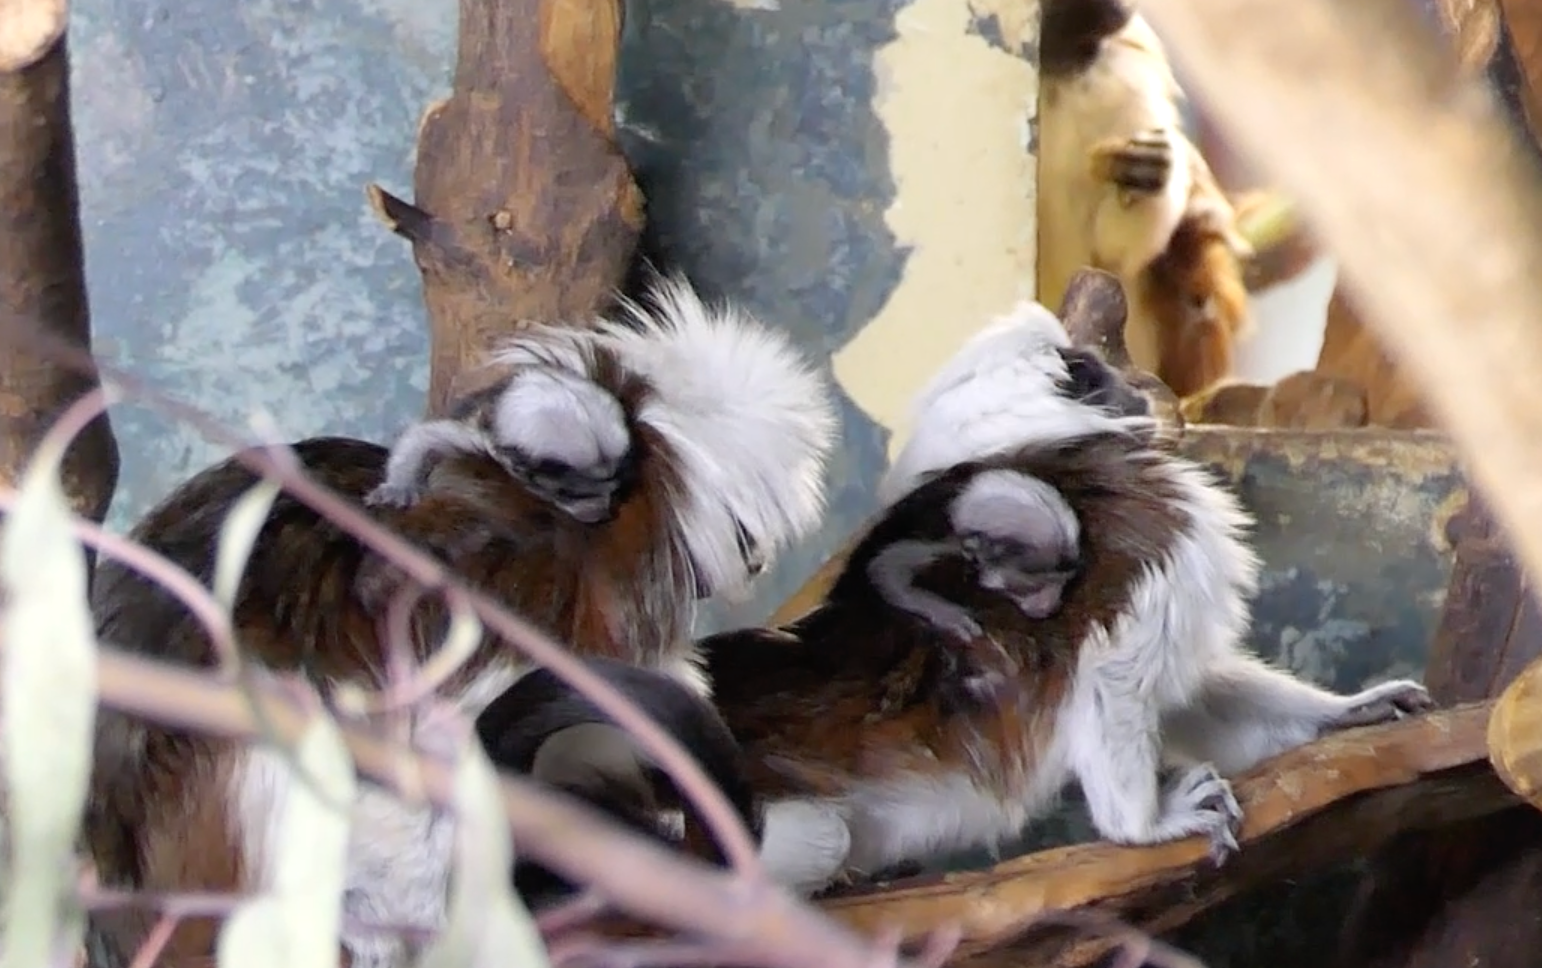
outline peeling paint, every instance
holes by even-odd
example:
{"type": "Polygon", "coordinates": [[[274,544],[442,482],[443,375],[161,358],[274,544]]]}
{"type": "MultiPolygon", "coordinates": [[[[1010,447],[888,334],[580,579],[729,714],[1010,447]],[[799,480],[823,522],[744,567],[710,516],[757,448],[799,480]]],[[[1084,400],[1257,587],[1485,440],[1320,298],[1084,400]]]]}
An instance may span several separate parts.
{"type": "Polygon", "coordinates": [[[878,90],[873,105],[890,138],[890,160],[897,191],[885,219],[901,245],[911,249],[902,277],[877,316],[833,357],[834,375],[859,408],[890,432],[891,455],[909,420],[904,410],[916,390],[969,335],[1034,291],[1036,164],[1026,145],[1025,131],[1037,98],[1037,69],[1023,53],[1025,40],[1036,38],[1037,4],[972,4],[964,0],[918,0],[896,17],[897,37],[877,55],[878,90]],[[999,44],[980,33],[987,17],[999,44]]]}

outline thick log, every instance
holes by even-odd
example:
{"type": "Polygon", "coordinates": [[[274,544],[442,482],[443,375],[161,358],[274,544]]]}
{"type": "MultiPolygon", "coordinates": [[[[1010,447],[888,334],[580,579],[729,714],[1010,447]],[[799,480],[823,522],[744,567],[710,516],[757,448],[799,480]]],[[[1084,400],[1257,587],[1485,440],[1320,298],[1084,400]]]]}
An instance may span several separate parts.
{"type": "MultiPolygon", "coordinates": [[[[95,374],[75,360],[64,360],[37,339],[41,332],[90,353],[91,337],[78,206],[75,150],[71,125],[66,0],[9,0],[0,7],[0,479],[14,483],[38,443],[65,409],[99,385],[95,374]]],[[[76,512],[99,523],[106,514],[117,482],[120,456],[108,417],[103,412],[76,437],[63,462],[64,488],[76,512]]]]}
{"type": "Polygon", "coordinates": [[[913,937],[954,922],[963,926],[962,959],[994,952],[989,964],[1008,957],[1013,964],[1053,963],[1059,968],[1092,964],[1113,942],[1040,931],[1033,923],[1048,911],[1069,910],[1116,916],[1131,925],[1154,933],[1172,930],[1222,901],[1261,884],[1322,869],[1366,853],[1402,833],[1469,820],[1511,807],[1518,801],[1488,767],[1485,735],[1491,707],[1482,703],[1441,711],[1416,719],[1336,733],[1263,764],[1233,782],[1245,814],[1239,852],[1218,869],[1209,862],[1206,843],[1196,839],[1140,849],[1096,843],[1038,852],[988,869],[897,883],[881,890],[823,901],[826,911],[854,926],[873,933],[891,925],[913,937]]]}
{"type": "Polygon", "coordinates": [[[469,370],[484,350],[525,320],[582,321],[611,298],[627,274],[643,222],[643,199],[614,140],[613,91],[622,15],[620,0],[460,0],[458,54],[451,97],[428,107],[420,127],[412,204],[371,185],[370,203],[393,230],[410,241],[422,275],[432,343],[428,411],[441,414],[455,396],[484,379],[469,370]]]}

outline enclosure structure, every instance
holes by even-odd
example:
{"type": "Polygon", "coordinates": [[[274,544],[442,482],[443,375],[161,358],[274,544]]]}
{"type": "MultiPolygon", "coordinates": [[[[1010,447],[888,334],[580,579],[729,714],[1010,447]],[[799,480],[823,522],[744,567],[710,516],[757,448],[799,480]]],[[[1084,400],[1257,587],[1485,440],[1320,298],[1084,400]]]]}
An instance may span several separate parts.
{"type": "MultiPolygon", "coordinates": [[[[802,340],[830,347],[849,400],[845,489],[823,544],[794,559],[771,596],[788,590],[859,523],[890,432],[904,432],[898,406],[935,358],[969,331],[936,319],[976,319],[1031,290],[1033,18],[1021,9],[923,1],[817,13],[653,1],[622,18],[615,4],[480,4],[466,0],[460,17],[481,31],[463,35],[451,100],[433,107],[420,130],[415,192],[373,190],[374,209],[414,248],[434,329],[429,408],[442,407],[461,363],[512,316],[583,316],[620,277],[647,218],[656,244],[710,290],[736,295],[773,321],[826,320],[802,340]],[[962,162],[993,171],[969,192],[941,174],[962,162]],[[936,69],[961,57],[971,64],[935,88],[936,69]],[[950,113],[939,100],[949,93],[984,105],[950,113]],[[942,230],[961,205],[972,231],[942,230]],[[896,343],[916,352],[879,366],[896,343]],[[517,134],[536,127],[550,135],[536,145],[517,134]],[[969,245],[967,260],[938,256],[969,245]]],[[[1257,644],[1344,686],[1394,667],[1420,668],[1446,700],[1491,700],[1534,659],[1535,616],[1507,547],[1535,568],[1542,558],[1524,485],[1539,467],[1523,365],[1541,349],[1526,322],[1539,232],[1531,162],[1454,60],[1389,0],[1346,12],[1321,2],[1281,7],[1214,0],[1145,4],[1219,124],[1296,200],[1359,293],[1366,321],[1416,378],[1451,435],[1195,430],[1180,445],[1223,470],[1262,519],[1262,550],[1271,567],[1257,644]],[[1457,457],[1509,527],[1503,534],[1470,501],[1457,457]],[[1399,183],[1385,177],[1386,158],[1399,158],[1399,183]],[[1321,89],[1293,83],[1301,75],[1325,77],[1321,89]],[[1432,652],[1401,653],[1431,636],[1432,652]],[[1497,172],[1474,185],[1471,170],[1497,172]]],[[[1094,846],[1010,862],[990,873],[829,902],[830,913],[864,928],[898,916],[911,934],[958,919],[966,935],[958,960],[1029,959],[1017,933],[1047,903],[1111,909],[1154,929],[1171,930],[1245,887],[1296,875],[1401,833],[1366,882],[1355,942],[1383,957],[1438,962],[1439,949],[1377,936],[1378,905],[1415,911],[1403,891],[1474,936],[1513,923],[1531,895],[1495,889],[1534,864],[1536,823],[1483,762],[1491,741],[1500,775],[1528,797],[1524,677],[1492,721],[1487,704],[1461,708],[1357,738],[1374,756],[1325,742],[1244,782],[1257,865],[1218,875],[1200,870],[1198,847],[1135,853],[1094,846]],[[1286,795],[1292,777],[1311,791],[1286,795]]],[[[73,212],[50,201],[71,198],[60,8],[45,31],[0,54],[8,88],[1,177],[44,198],[10,205],[1,245],[52,261],[7,260],[6,307],[17,319],[7,388],[24,387],[47,367],[23,353],[23,316],[88,349],[73,212]]],[[[79,512],[100,519],[114,480],[102,420],[79,483],[71,483],[79,512]]],[[[14,407],[55,415],[89,385],[76,372],[14,407]]],[[[48,419],[31,413],[9,426],[11,478],[48,419]]],[[[1056,964],[1091,958],[1086,947],[1056,954],[1056,964]]]]}

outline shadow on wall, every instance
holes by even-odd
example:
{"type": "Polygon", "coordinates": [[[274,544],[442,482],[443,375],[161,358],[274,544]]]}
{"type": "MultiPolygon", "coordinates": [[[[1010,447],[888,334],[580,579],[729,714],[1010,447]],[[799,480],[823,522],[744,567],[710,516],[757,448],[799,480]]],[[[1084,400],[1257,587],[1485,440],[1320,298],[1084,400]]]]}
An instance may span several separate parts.
{"type": "MultiPolygon", "coordinates": [[[[884,130],[873,110],[875,52],[895,38],[894,19],[904,0],[854,0],[832,5],[791,3],[776,11],[716,0],[631,0],[617,94],[622,141],[649,202],[649,245],[664,261],[684,268],[709,297],[734,296],[761,318],[790,332],[812,357],[826,361],[880,311],[900,277],[905,258],[883,218],[894,195],[884,130]]],[[[811,573],[873,509],[872,493],[885,463],[887,433],[839,391],[843,433],[829,472],[831,511],[821,535],[786,553],[774,572],[761,579],[754,600],[712,609],[702,630],[761,621],[811,573]]]]}

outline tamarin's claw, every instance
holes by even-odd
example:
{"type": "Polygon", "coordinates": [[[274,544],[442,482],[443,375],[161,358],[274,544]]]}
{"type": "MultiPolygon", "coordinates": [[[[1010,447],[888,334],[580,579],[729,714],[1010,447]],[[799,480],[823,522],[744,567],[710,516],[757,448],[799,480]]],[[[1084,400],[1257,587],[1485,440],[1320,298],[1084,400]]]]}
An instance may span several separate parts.
{"type": "Polygon", "coordinates": [[[366,495],[364,502],[367,506],[378,507],[406,507],[412,505],[421,497],[422,489],[410,484],[391,483],[387,482],[379,485],[366,495]]]}
{"type": "Polygon", "coordinates": [[[1424,685],[1412,680],[1391,680],[1366,689],[1354,696],[1346,712],[1330,724],[1330,729],[1342,729],[1393,721],[1407,716],[1420,714],[1435,708],[1436,704],[1424,685]]]}

